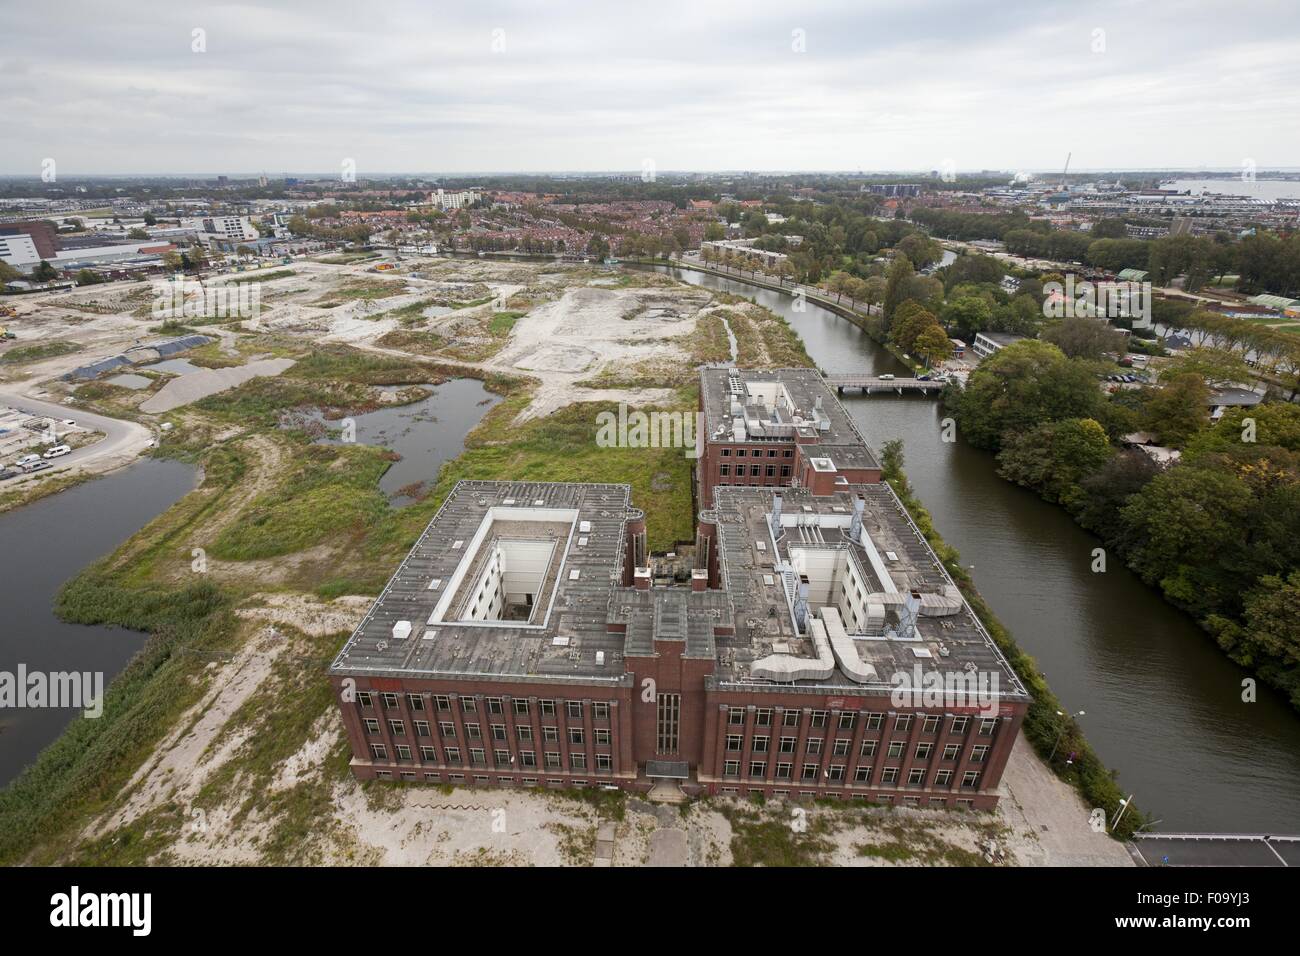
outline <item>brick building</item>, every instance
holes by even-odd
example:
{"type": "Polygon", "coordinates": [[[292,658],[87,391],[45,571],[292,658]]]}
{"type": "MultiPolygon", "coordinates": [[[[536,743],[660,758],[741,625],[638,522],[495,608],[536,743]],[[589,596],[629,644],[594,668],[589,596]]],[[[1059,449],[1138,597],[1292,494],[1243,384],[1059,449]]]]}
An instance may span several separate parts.
{"type": "MultiPolygon", "coordinates": [[[[1001,774],[1029,701],[1025,691],[889,488],[877,480],[848,480],[838,465],[828,485],[814,468],[809,483],[787,489],[716,484],[700,517],[696,566],[688,585],[653,586],[643,518],[623,485],[459,482],[330,668],[353,753],[352,768],[357,777],[497,786],[615,786],[634,791],[676,786],[688,792],[863,798],[900,804],[993,807],[1001,774]]],[[[782,382],[796,406],[819,379],[803,371],[760,374],[753,382],[782,382]]],[[[832,427],[815,432],[838,438],[840,406],[833,400],[822,405],[832,427]]],[[[799,465],[804,445],[793,442],[792,465],[799,465]]]]}

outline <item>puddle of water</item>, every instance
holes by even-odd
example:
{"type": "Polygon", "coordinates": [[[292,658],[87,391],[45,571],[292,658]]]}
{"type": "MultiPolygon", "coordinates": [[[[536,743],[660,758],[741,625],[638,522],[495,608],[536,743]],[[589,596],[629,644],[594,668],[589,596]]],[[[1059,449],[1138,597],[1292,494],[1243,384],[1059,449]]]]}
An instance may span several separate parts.
{"type": "Polygon", "coordinates": [[[153,380],[144,376],[127,373],[115,376],[106,380],[107,384],[110,384],[136,390],[145,388],[152,384],[153,380]]]}
{"type": "MultiPolygon", "coordinates": [[[[379,486],[394,507],[402,507],[416,499],[398,491],[418,482],[424,482],[426,491],[436,478],[441,465],[463,453],[465,437],[500,399],[475,379],[455,379],[440,385],[425,385],[433,394],[412,404],[383,408],[353,417],[356,442],[385,448],[403,456],[382,475],[379,486]]],[[[319,411],[305,417],[329,430],[329,434],[318,443],[339,444],[340,421],[326,419],[319,411]]],[[[382,388],[384,392],[391,394],[409,386],[382,388]]]]}
{"type": "Polygon", "coordinates": [[[178,375],[182,375],[199,371],[199,367],[194,365],[188,359],[170,359],[147,365],[141,366],[141,368],[153,371],[170,373],[178,375]]]}

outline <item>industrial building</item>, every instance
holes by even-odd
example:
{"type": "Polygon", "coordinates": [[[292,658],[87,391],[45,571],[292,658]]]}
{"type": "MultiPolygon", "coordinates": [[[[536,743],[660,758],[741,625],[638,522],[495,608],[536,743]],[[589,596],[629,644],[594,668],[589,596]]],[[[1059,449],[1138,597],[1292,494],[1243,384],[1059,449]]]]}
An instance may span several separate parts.
{"type": "MultiPolygon", "coordinates": [[[[656,586],[645,541],[645,520],[625,485],[466,481],[457,484],[329,669],[353,753],[351,768],[358,778],[507,787],[615,786],[632,791],[864,799],[900,805],[990,808],[1029,700],[1025,690],[887,484],[844,412],[814,371],[739,372],[748,401],[722,402],[731,432],[724,447],[792,447],[786,486],[715,483],[699,516],[694,565],[688,583],[656,586]],[[732,405],[751,408],[761,427],[794,428],[794,435],[737,434],[732,405]]],[[[702,393],[733,388],[727,370],[705,370],[702,393]]]]}

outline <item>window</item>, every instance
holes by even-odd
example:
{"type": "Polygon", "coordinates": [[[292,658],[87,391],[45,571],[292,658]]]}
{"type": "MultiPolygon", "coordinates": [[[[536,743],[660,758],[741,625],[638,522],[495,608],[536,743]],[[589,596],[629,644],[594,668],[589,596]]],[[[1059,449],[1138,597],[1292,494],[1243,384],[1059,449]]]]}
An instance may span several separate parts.
{"type": "Polygon", "coordinates": [[[897,731],[907,731],[911,728],[913,720],[913,715],[897,715],[894,729],[897,731]]]}
{"type": "Polygon", "coordinates": [[[380,725],[378,720],[374,718],[365,718],[364,722],[367,734],[378,734],[380,731],[380,725]]]}
{"type": "Polygon", "coordinates": [[[730,475],[730,463],[721,463],[719,466],[719,476],[726,477],[730,475]]]}
{"type": "Polygon", "coordinates": [[[581,752],[570,753],[569,759],[571,770],[583,770],[587,769],[586,754],[581,752]]]}
{"type": "Polygon", "coordinates": [[[838,729],[843,730],[850,730],[854,728],[857,715],[854,713],[847,712],[839,714],[838,720],[838,729]]]}
{"type": "Polygon", "coordinates": [[[596,728],[594,731],[594,741],[596,745],[606,746],[611,744],[611,734],[609,728],[596,728]]]}
{"type": "Polygon", "coordinates": [[[869,782],[872,767],[868,765],[866,766],[858,766],[855,771],[855,782],[862,783],[869,782]]]}
{"type": "Polygon", "coordinates": [[[610,771],[612,768],[612,759],[610,754],[596,754],[596,769],[599,771],[610,771]]]}
{"type": "Polygon", "coordinates": [[[561,760],[560,753],[548,751],[544,753],[545,766],[549,769],[558,769],[561,765],[561,760]]]}
{"type": "Polygon", "coordinates": [[[446,761],[448,764],[461,762],[461,758],[460,749],[456,747],[449,747],[445,749],[446,761]]]}
{"type": "Polygon", "coordinates": [[[379,760],[387,760],[387,750],[384,744],[371,743],[370,748],[372,759],[379,760]]]}
{"type": "Polygon", "coordinates": [[[441,712],[450,711],[450,698],[446,695],[436,695],[433,699],[436,709],[441,712]]]}
{"type": "Polygon", "coordinates": [[[499,767],[507,767],[511,762],[509,750],[498,749],[494,751],[494,762],[499,767]]]}
{"type": "Polygon", "coordinates": [[[736,734],[729,734],[726,738],[726,749],[729,751],[738,751],[742,749],[743,741],[742,735],[736,734]]]}
{"type": "Polygon", "coordinates": [[[480,748],[470,748],[470,759],[472,764],[476,766],[486,766],[486,757],[485,750],[480,748]]]}
{"type": "Polygon", "coordinates": [[[897,758],[903,755],[905,745],[905,741],[891,741],[888,747],[887,756],[891,758],[897,758]]]}
{"type": "Polygon", "coordinates": [[[963,774],[962,783],[961,785],[963,789],[975,789],[978,785],[980,776],[978,771],[968,771],[963,774]]]}
{"type": "Polygon", "coordinates": [[[788,458],[793,457],[793,451],[789,449],[783,450],[783,457],[788,458]]]}
{"type": "Polygon", "coordinates": [[[467,738],[474,740],[481,739],[481,728],[479,723],[466,723],[465,726],[467,738]]]}
{"type": "Polygon", "coordinates": [[[556,712],[554,700],[544,699],[539,702],[541,715],[544,717],[554,717],[556,712]]]}
{"type": "Polygon", "coordinates": [[[870,730],[879,730],[882,725],[884,713],[867,713],[866,718],[865,729],[870,730]]]}
{"type": "Polygon", "coordinates": [[[838,738],[834,741],[833,748],[833,756],[847,756],[851,745],[851,740],[848,738],[838,738]]]}
{"type": "Polygon", "coordinates": [[[558,728],[554,726],[542,726],[543,738],[543,742],[558,742],[559,738],[558,728]]]}
{"type": "Polygon", "coordinates": [[[492,724],[491,729],[493,740],[498,741],[507,741],[507,729],[505,724],[492,724]]]}
{"type": "Polygon", "coordinates": [[[795,710],[788,710],[783,713],[782,726],[787,727],[797,727],[799,723],[800,712],[795,710]]]}
{"type": "Polygon", "coordinates": [[[734,726],[743,725],[745,721],[745,712],[744,708],[734,707],[729,709],[728,718],[728,724],[734,726]]]}
{"type": "Polygon", "coordinates": [[[876,741],[871,741],[865,740],[861,742],[860,755],[864,757],[870,757],[876,754],[878,742],[876,741]]]}
{"type": "Polygon", "coordinates": [[[731,777],[735,777],[739,776],[740,770],[740,762],[737,760],[728,760],[724,762],[724,776],[731,777]]]}
{"type": "Polygon", "coordinates": [[[477,701],[471,697],[461,697],[462,712],[466,714],[472,714],[477,712],[477,701]]]}
{"type": "Polygon", "coordinates": [[[425,720],[417,720],[414,722],[417,736],[426,737],[430,737],[430,723],[425,720]]]}
{"type": "Polygon", "coordinates": [[[747,453],[746,449],[742,448],[736,448],[735,451],[735,457],[745,457],[747,453]]]}
{"type": "Polygon", "coordinates": [[[517,725],[516,729],[517,733],[517,739],[521,741],[530,741],[533,739],[531,726],[525,725],[517,725]]]}
{"type": "Polygon", "coordinates": [[[765,473],[766,477],[774,477],[776,473],[776,466],[772,465],[765,465],[765,473]]]}
{"type": "Polygon", "coordinates": [[[909,771],[908,782],[909,786],[919,786],[924,784],[925,771],[924,768],[914,768],[909,771]]]}
{"type": "Polygon", "coordinates": [[[372,694],[367,691],[359,691],[357,694],[357,700],[358,706],[365,709],[370,709],[373,705],[373,701],[372,694]]]}
{"type": "Polygon", "coordinates": [[[780,465],[780,476],[783,478],[787,478],[791,476],[791,466],[787,464],[780,465]]]}
{"type": "Polygon", "coordinates": [[[932,734],[937,732],[941,718],[937,715],[926,715],[923,719],[923,733],[932,734]]]}
{"type": "Polygon", "coordinates": [[[568,740],[571,745],[583,745],[585,742],[585,732],[583,728],[569,728],[568,733],[568,740]]]}
{"type": "Polygon", "coordinates": [[[519,756],[521,766],[531,768],[536,766],[536,761],[535,752],[530,750],[521,750],[519,756]]]}
{"type": "Polygon", "coordinates": [[[792,764],[787,762],[777,762],[776,777],[779,779],[790,779],[792,774],[792,764]]]}
{"type": "Polygon", "coordinates": [[[885,768],[882,772],[881,783],[892,784],[897,783],[899,773],[899,769],[895,767],[896,768],[885,768]]]}
{"type": "Polygon", "coordinates": [[[399,705],[399,699],[397,693],[385,692],[381,694],[384,709],[396,709],[399,705]]]}
{"type": "Polygon", "coordinates": [[[946,761],[953,760],[957,758],[960,748],[960,744],[947,744],[944,748],[942,759],[946,761]]]}
{"type": "Polygon", "coordinates": [[[828,778],[833,781],[843,781],[845,772],[845,766],[841,764],[832,764],[828,769],[828,778]]]}
{"type": "Polygon", "coordinates": [[[756,711],[756,718],[755,722],[757,726],[762,726],[764,727],[771,726],[773,711],[769,708],[758,708],[756,711]]]}
{"type": "Polygon", "coordinates": [[[978,733],[979,736],[992,736],[994,732],[997,722],[997,718],[985,718],[980,721],[978,733]]]}
{"type": "Polygon", "coordinates": [[[821,754],[824,741],[823,738],[808,738],[806,742],[806,753],[812,755],[817,755],[821,754]]]}
{"type": "Polygon", "coordinates": [[[680,694],[659,694],[657,702],[657,753],[676,753],[679,745],[680,694]]]}
{"type": "Polygon", "coordinates": [[[915,755],[916,759],[927,759],[932,755],[934,747],[933,743],[919,743],[916,748],[915,755]]]}
{"type": "Polygon", "coordinates": [[[934,782],[935,786],[950,786],[952,781],[953,773],[951,770],[938,770],[935,775],[934,782]]]}
{"type": "Polygon", "coordinates": [[[447,721],[439,723],[439,733],[443,738],[454,739],[456,736],[456,731],[454,723],[447,721]]]}
{"type": "Polygon", "coordinates": [[[975,763],[980,763],[985,762],[990,748],[986,745],[977,745],[972,748],[970,760],[975,763]]]}
{"type": "Polygon", "coordinates": [[[422,746],[419,748],[420,752],[420,757],[422,761],[433,763],[437,763],[437,754],[435,748],[428,746],[422,746]]]}
{"type": "Polygon", "coordinates": [[[397,745],[396,747],[397,755],[399,760],[411,760],[411,750],[409,745],[397,745]]]}
{"type": "Polygon", "coordinates": [[[733,451],[729,448],[722,448],[720,451],[721,456],[726,457],[730,457],[733,451]]]}
{"type": "Polygon", "coordinates": [[[779,749],[780,753],[793,753],[795,748],[796,741],[796,737],[783,737],[780,738],[779,749]]]}
{"type": "Polygon", "coordinates": [[[390,718],[388,722],[391,736],[405,736],[406,732],[405,725],[402,720],[390,718]]]}
{"type": "Polygon", "coordinates": [[[528,700],[515,698],[512,703],[515,716],[528,716],[529,712],[529,704],[528,700]]]}
{"type": "Polygon", "coordinates": [[[811,714],[811,722],[810,726],[814,728],[825,728],[828,716],[826,711],[814,710],[811,714]]]}
{"type": "Polygon", "coordinates": [[[801,774],[802,779],[807,780],[814,780],[818,777],[819,765],[817,762],[805,762],[802,767],[801,774]]]}
{"type": "Polygon", "coordinates": [[[754,753],[767,753],[770,739],[768,736],[761,736],[755,735],[752,741],[752,748],[754,753]]]}
{"type": "Polygon", "coordinates": [[[607,720],[610,716],[610,707],[608,702],[593,702],[593,720],[607,720]]]}
{"type": "Polygon", "coordinates": [[[421,712],[425,710],[424,700],[419,694],[411,693],[407,693],[407,699],[409,710],[421,712]]]}
{"type": "Polygon", "coordinates": [[[950,733],[957,734],[965,734],[969,723],[969,717],[963,716],[953,718],[951,729],[950,733]]]}
{"type": "Polygon", "coordinates": [[[749,776],[753,777],[762,777],[766,771],[766,762],[761,760],[751,760],[749,776]]]}
{"type": "Polygon", "coordinates": [[[500,715],[504,713],[502,697],[489,697],[487,700],[487,706],[489,714],[500,715]]]}
{"type": "Polygon", "coordinates": [[[571,719],[581,719],[583,715],[583,705],[581,701],[566,701],[566,710],[567,716],[571,719]]]}

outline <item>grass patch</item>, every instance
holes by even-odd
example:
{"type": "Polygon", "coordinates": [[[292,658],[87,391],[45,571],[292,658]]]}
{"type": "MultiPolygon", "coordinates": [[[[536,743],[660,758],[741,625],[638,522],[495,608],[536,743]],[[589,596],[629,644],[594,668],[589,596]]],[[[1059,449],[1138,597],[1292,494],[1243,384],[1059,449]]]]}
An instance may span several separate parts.
{"type": "Polygon", "coordinates": [[[401,282],[367,278],[348,280],[310,304],[320,308],[334,308],[352,301],[381,299],[401,294],[405,291],[405,284],[401,282]]]}
{"type": "Polygon", "coordinates": [[[0,363],[7,364],[20,364],[33,362],[81,351],[84,346],[75,342],[63,340],[56,340],[35,345],[17,347],[0,354],[0,363]]]}
{"type": "Polygon", "coordinates": [[[728,820],[732,829],[731,849],[734,867],[807,867],[824,865],[835,846],[829,838],[837,829],[828,814],[807,813],[802,819],[803,830],[796,829],[794,816],[784,819],[772,817],[763,811],[722,803],[717,808],[728,820]]]}

